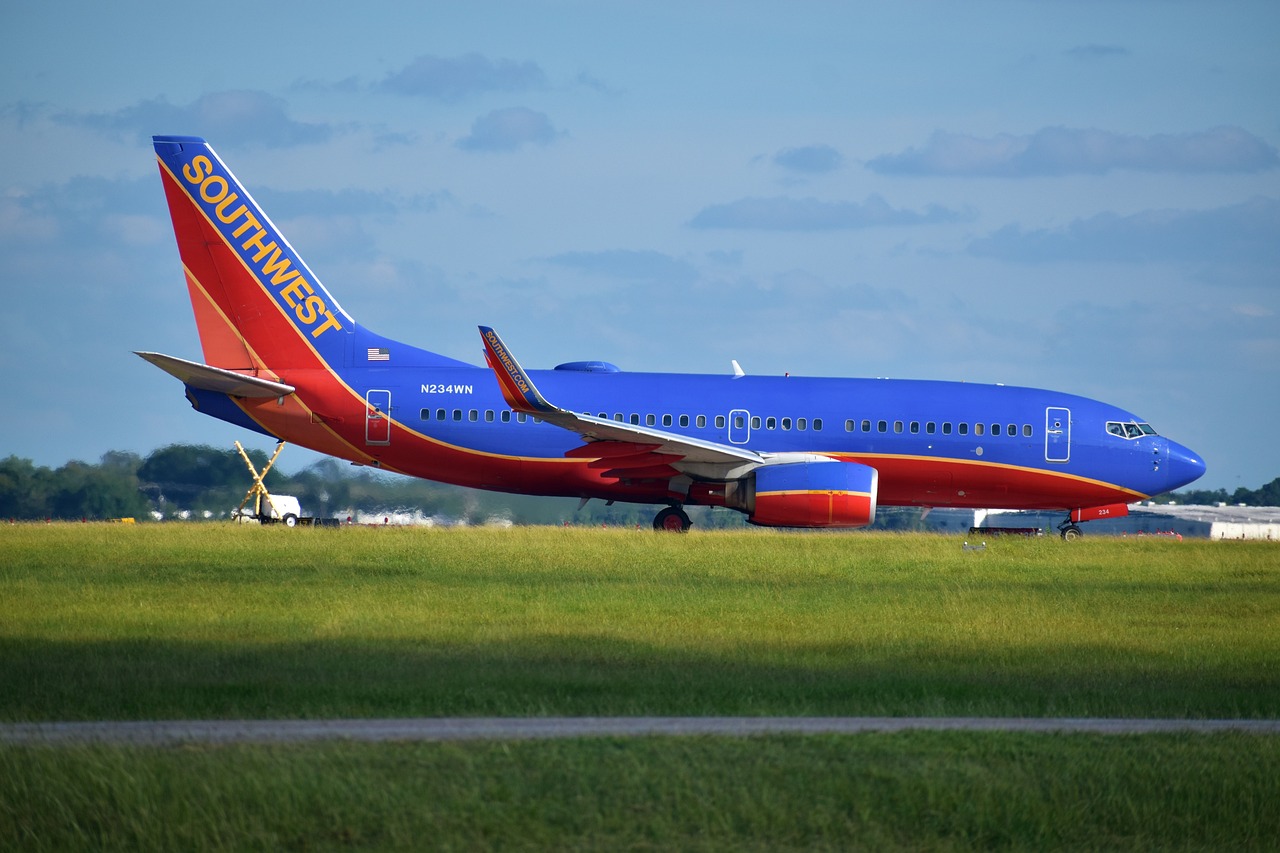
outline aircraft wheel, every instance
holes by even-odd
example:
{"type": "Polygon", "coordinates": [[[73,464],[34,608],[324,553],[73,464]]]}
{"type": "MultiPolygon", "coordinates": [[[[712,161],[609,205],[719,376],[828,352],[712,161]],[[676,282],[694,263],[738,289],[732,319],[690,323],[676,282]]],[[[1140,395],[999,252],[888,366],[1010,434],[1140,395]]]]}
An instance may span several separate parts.
{"type": "Polygon", "coordinates": [[[688,516],[680,507],[667,507],[658,513],[654,519],[653,528],[657,531],[686,533],[692,524],[688,516]]]}
{"type": "Polygon", "coordinates": [[[1077,525],[1069,525],[1061,530],[1061,534],[1062,538],[1067,541],[1074,541],[1083,537],[1083,532],[1077,525]]]}
{"type": "Polygon", "coordinates": [[[282,521],[285,526],[290,528],[295,527],[298,523],[298,517],[292,513],[288,513],[283,517],[282,521]]]}

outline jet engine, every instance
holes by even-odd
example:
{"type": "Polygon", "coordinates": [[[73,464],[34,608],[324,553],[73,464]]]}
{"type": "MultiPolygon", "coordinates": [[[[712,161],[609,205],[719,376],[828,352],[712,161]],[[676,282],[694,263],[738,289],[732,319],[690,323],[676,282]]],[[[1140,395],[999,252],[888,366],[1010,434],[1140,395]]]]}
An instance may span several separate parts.
{"type": "Polygon", "coordinates": [[[725,493],[726,506],[745,512],[750,523],[765,526],[821,528],[828,527],[853,528],[867,526],[874,521],[877,503],[878,473],[874,468],[860,464],[834,461],[802,462],[766,465],[756,469],[746,478],[730,484],[725,493]]]}

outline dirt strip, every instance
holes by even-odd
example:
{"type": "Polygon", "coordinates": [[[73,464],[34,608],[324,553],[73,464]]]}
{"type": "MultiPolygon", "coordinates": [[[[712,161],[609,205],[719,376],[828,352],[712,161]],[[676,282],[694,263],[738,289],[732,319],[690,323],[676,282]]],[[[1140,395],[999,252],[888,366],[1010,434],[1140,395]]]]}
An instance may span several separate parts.
{"type": "Polygon", "coordinates": [[[12,744],[66,744],[101,743],[150,746],[185,744],[285,743],[338,740],[369,742],[556,739],[594,737],[682,736],[751,736],[773,734],[849,734],[919,730],[1078,733],[1121,735],[1180,732],[1206,734],[1228,732],[1280,735],[1280,720],[1210,720],[1058,718],[844,717],[550,717],[542,718],[444,718],[306,720],[202,720],[20,723],[0,724],[0,742],[12,744]]]}

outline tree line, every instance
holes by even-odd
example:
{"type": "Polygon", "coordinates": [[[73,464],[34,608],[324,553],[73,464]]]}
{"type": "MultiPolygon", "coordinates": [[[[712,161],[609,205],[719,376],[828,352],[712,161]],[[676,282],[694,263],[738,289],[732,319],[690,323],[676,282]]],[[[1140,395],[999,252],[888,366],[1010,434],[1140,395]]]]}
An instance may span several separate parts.
{"type": "MultiPolygon", "coordinates": [[[[14,456],[0,459],[0,520],[103,520],[132,517],[138,520],[225,519],[239,506],[254,480],[238,451],[203,445],[173,444],[144,455],[114,450],[103,455],[98,465],[75,460],[57,468],[37,466],[31,460],[14,456]]],[[[484,492],[353,466],[327,457],[291,475],[274,466],[263,480],[270,493],[297,495],[305,513],[321,517],[387,516],[401,512],[437,518],[447,523],[481,524],[497,520],[519,524],[572,524],[617,527],[650,526],[655,509],[628,504],[609,505],[595,499],[582,508],[576,499],[558,499],[484,492]]],[[[699,527],[739,526],[742,522],[737,512],[699,508],[699,527]]],[[[270,460],[265,451],[246,451],[256,470],[262,471],[270,460]]]]}
{"type": "Polygon", "coordinates": [[[1221,503],[1232,505],[1241,504],[1247,506],[1280,506],[1280,476],[1257,489],[1251,489],[1240,487],[1229,493],[1224,487],[1214,490],[1194,489],[1158,496],[1154,500],[1158,503],[1166,503],[1174,501],[1180,504],[1214,505],[1221,503]]]}
{"type": "MultiPolygon", "coordinates": [[[[173,444],[146,455],[111,450],[96,464],[73,460],[55,470],[12,455],[0,461],[0,520],[101,520],[124,517],[141,520],[183,518],[228,518],[254,481],[237,451],[204,445],[173,444]]],[[[483,492],[350,466],[334,459],[323,459],[291,475],[273,467],[263,482],[272,493],[297,495],[306,513],[326,518],[348,514],[412,511],[461,523],[479,524],[496,518],[518,524],[577,524],[648,528],[655,509],[651,507],[594,500],[581,508],[575,499],[554,499],[483,492]]],[[[1188,490],[1156,497],[1157,502],[1280,506],[1279,477],[1257,489],[1188,490]]],[[[744,526],[741,514],[722,509],[690,508],[698,528],[744,526]]],[[[883,509],[876,526],[909,529],[917,513],[904,515],[883,509]]],[[[270,458],[261,450],[248,450],[249,458],[260,472],[270,458]]]]}

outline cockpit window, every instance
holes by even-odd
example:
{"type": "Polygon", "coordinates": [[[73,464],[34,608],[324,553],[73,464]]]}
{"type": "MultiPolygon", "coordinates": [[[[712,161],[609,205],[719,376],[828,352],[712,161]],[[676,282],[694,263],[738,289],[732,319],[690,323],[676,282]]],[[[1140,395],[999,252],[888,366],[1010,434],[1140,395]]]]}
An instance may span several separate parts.
{"type": "Polygon", "coordinates": [[[1110,421],[1106,425],[1107,433],[1126,439],[1135,439],[1147,435],[1157,435],[1156,430],[1146,423],[1110,421]]]}

